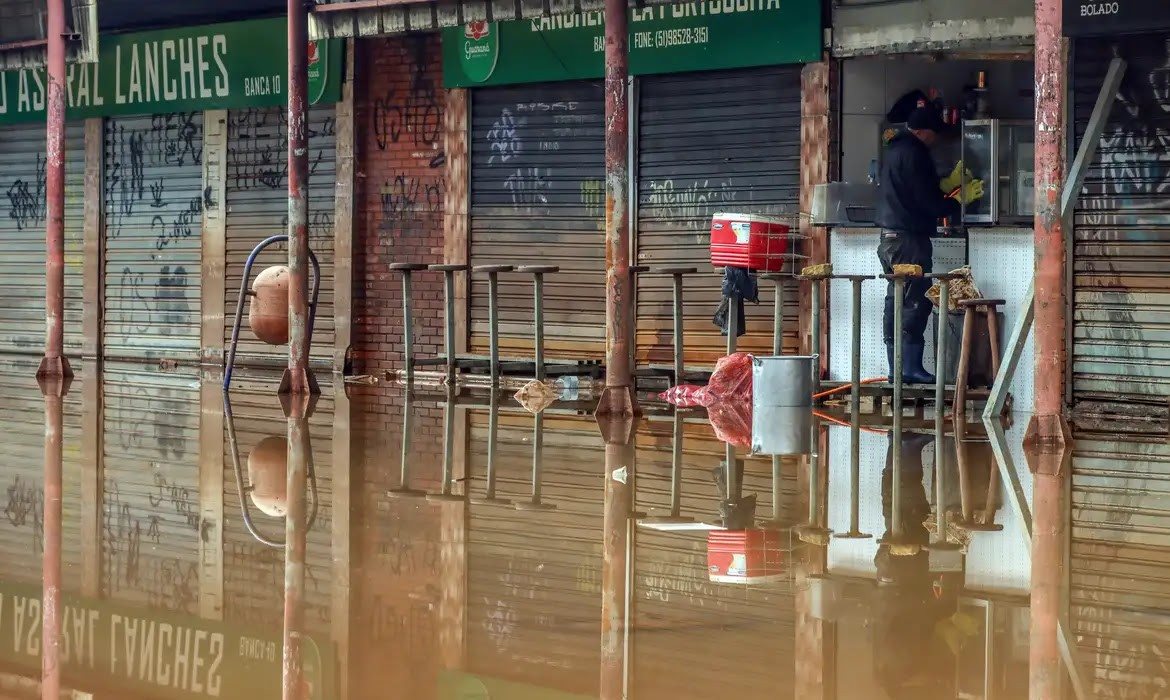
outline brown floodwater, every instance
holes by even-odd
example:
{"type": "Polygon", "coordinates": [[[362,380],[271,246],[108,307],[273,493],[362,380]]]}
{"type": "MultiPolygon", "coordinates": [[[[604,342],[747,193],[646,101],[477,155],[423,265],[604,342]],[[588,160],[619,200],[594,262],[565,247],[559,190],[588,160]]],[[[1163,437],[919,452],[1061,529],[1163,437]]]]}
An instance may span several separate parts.
{"type": "Polygon", "coordinates": [[[0,359],[4,516],[0,521],[0,697],[22,697],[19,677],[47,681],[98,698],[404,698],[554,700],[574,698],[833,698],[850,699],[1163,698],[1170,690],[1170,451],[1163,433],[1080,429],[1067,452],[1025,451],[1026,415],[1004,423],[945,421],[940,434],[928,408],[893,434],[889,415],[862,415],[854,432],[846,409],[828,406],[822,414],[753,416],[750,408],[712,412],[647,404],[647,416],[631,424],[597,424],[588,399],[570,395],[536,415],[503,393],[349,385],[347,391],[322,376],[322,394],[305,418],[287,417],[275,394],[278,374],[241,373],[226,403],[217,378],[189,369],[114,363],[81,366],[64,396],[44,395],[33,379],[35,360],[0,359]]]}

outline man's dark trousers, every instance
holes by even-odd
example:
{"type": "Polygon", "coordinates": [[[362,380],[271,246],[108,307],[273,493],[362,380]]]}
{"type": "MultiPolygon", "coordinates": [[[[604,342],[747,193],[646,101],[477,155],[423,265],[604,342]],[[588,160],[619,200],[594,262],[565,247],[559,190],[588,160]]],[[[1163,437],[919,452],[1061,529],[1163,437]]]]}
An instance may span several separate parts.
{"type": "MultiPolygon", "coordinates": [[[[878,254],[884,274],[893,274],[893,265],[919,265],[925,275],[932,272],[932,244],[930,236],[884,230],[878,250],[878,254]]],[[[931,281],[923,277],[907,279],[905,288],[903,315],[903,341],[910,344],[922,344],[933,305],[925,295],[931,286],[931,281]]],[[[893,327],[894,307],[894,283],[890,281],[887,288],[883,321],[883,339],[888,346],[893,344],[895,336],[893,327]]]]}

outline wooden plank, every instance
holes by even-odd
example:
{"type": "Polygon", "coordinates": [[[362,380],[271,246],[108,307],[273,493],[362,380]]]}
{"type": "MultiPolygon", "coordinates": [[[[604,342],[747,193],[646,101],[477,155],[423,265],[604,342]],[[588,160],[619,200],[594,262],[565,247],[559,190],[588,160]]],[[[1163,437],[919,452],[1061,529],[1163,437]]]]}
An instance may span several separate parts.
{"type": "MultiPolygon", "coordinates": [[[[330,478],[332,491],[331,530],[332,569],[331,573],[332,637],[337,656],[339,700],[349,699],[351,628],[351,573],[352,539],[351,516],[352,504],[351,455],[351,419],[350,402],[340,375],[335,375],[335,388],[333,411],[333,434],[331,446],[332,465],[330,478]]],[[[348,42],[352,48],[353,39],[348,42]]]]}
{"type": "Polygon", "coordinates": [[[222,365],[224,357],[224,323],[226,244],[227,110],[209,110],[204,112],[202,236],[201,241],[201,318],[200,361],[206,364],[222,365]]]}
{"type": "Polygon", "coordinates": [[[85,359],[81,368],[82,384],[82,448],[81,487],[82,577],[81,592],[83,596],[94,598],[101,596],[102,564],[102,539],[104,480],[104,417],[101,380],[100,361],[96,359],[85,359]]]}
{"type": "Polygon", "coordinates": [[[103,150],[104,146],[103,121],[100,117],[85,121],[85,146],[84,204],[83,315],[83,357],[98,357],[101,352],[101,336],[103,285],[103,150]]]}
{"type": "Polygon", "coordinates": [[[334,331],[333,371],[343,373],[347,354],[352,341],[353,275],[354,158],[355,148],[354,107],[354,70],[355,46],[353,38],[346,40],[345,77],[342,87],[342,98],[336,107],[335,164],[336,187],[335,192],[333,293],[334,331]]]}
{"type": "MultiPolygon", "coordinates": [[[[215,620],[223,619],[224,593],[224,558],[223,535],[224,500],[224,411],[223,396],[218,381],[205,381],[201,383],[199,433],[199,496],[200,518],[199,557],[200,599],[199,610],[202,617],[215,620]]],[[[217,331],[222,328],[222,321],[217,327],[217,331]]]]}
{"type": "MultiPolygon", "coordinates": [[[[446,90],[446,101],[444,111],[444,127],[445,179],[447,187],[444,199],[444,261],[450,263],[466,263],[469,259],[469,158],[470,110],[467,89],[458,88],[446,90]]],[[[469,326],[468,279],[466,275],[457,275],[455,283],[455,316],[456,352],[466,352],[469,344],[469,326]]]]}

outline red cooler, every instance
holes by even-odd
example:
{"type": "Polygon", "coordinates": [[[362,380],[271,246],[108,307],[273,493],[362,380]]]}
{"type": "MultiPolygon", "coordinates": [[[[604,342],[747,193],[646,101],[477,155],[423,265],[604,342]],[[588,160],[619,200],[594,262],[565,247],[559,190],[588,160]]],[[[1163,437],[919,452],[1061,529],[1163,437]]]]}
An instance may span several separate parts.
{"type": "Polygon", "coordinates": [[[748,530],[713,530],[708,533],[708,557],[709,581],[746,585],[782,580],[785,574],[782,568],[784,552],[781,545],[781,532],[756,528],[748,530]]]}
{"type": "Polygon", "coordinates": [[[750,214],[726,213],[715,213],[712,220],[710,239],[711,262],[714,267],[738,267],[764,272],[782,272],[789,242],[790,226],[778,219],[750,214]]]}

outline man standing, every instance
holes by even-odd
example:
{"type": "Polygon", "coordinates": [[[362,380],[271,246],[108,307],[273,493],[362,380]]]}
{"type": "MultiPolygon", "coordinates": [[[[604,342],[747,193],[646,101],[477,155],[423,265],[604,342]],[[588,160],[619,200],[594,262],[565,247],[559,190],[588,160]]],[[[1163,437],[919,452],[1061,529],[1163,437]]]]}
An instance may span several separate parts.
{"type": "MultiPolygon", "coordinates": [[[[964,178],[963,163],[958,163],[949,177],[940,180],[929,150],[945,126],[934,107],[921,104],[909,116],[907,130],[894,137],[886,148],[881,169],[877,200],[877,223],[882,229],[878,255],[884,272],[891,275],[894,265],[919,265],[925,274],[932,271],[932,235],[936,232],[939,219],[944,217],[957,218],[961,210],[960,200],[969,203],[983,197],[983,181],[964,178]],[[950,196],[962,184],[962,191],[950,196]]],[[[903,380],[908,383],[932,383],[936,380],[923,367],[924,336],[932,305],[925,295],[931,285],[929,280],[919,277],[909,280],[905,287],[903,325],[899,330],[903,361],[903,380]]],[[[893,372],[895,330],[893,326],[894,286],[892,281],[888,287],[885,303],[883,331],[891,377],[893,372]]]]}

